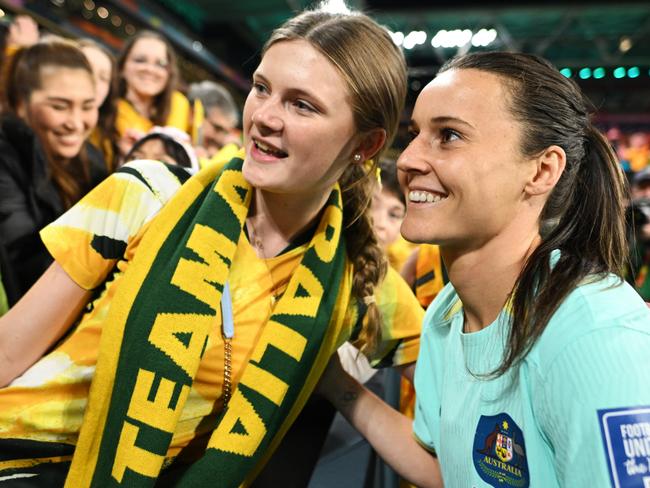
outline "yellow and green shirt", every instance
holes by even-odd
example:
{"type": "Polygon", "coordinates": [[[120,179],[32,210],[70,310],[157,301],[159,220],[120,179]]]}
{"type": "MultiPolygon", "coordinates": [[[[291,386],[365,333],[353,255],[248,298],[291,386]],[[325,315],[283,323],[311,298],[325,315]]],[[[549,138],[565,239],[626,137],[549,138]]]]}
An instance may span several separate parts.
{"type": "MultiPolygon", "coordinates": [[[[125,166],[112,175],[65,214],[41,231],[41,235],[48,249],[73,280],[83,288],[96,290],[96,295],[79,322],[58,345],[7,387],[0,389],[0,439],[26,439],[50,443],[76,444],[98,355],[100,336],[114,294],[150,222],[188,176],[183,169],[152,161],[139,161],[125,166]]],[[[232,296],[235,333],[232,343],[233,384],[237,383],[239,376],[275,304],[275,297],[282,293],[308,245],[298,245],[270,259],[258,258],[243,232],[233,261],[229,278],[232,296]]],[[[409,288],[397,273],[391,270],[376,292],[376,299],[383,316],[382,342],[371,362],[376,366],[401,365],[415,361],[419,347],[419,336],[423,312],[409,288]]],[[[221,409],[224,358],[221,332],[215,329],[209,339],[189,396],[167,454],[173,457],[194,438],[213,429],[215,418],[221,409]]],[[[346,323],[338,343],[342,344],[360,329],[363,305],[351,300],[346,313],[346,323]]]]}

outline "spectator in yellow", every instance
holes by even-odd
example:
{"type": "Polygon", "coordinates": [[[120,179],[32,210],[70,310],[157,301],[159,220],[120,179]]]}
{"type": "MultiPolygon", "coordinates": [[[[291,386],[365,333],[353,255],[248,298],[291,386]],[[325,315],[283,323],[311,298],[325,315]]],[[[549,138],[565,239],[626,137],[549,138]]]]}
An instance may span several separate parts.
{"type": "Polygon", "coordinates": [[[634,172],[638,172],[647,167],[650,163],[650,144],[648,135],[642,132],[636,132],[630,136],[629,145],[624,151],[624,158],[630,162],[630,169],[634,172]]]}
{"type": "Polygon", "coordinates": [[[367,203],[376,182],[363,163],[375,159],[396,133],[406,93],[406,68],[403,56],[384,28],[360,13],[345,15],[313,11],[297,16],[277,30],[265,46],[244,111],[245,150],[224,167],[207,167],[189,180],[183,169],[148,160],[130,163],[116,172],[43,234],[57,260],[25,297],[4,316],[0,325],[0,382],[14,384],[0,389],[0,450],[3,460],[0,477],[19,476],[41,486],[61,486],[69,468],[68,487],[99,486],[249,486],[305,403],[331,355],[346,340],[352,339],[378,365],[409,369],[419,346],[421,309],[395,271],[387,270],[372,229],[367,203]],[[119,314],[133,294],[139,297],[127,326],[119,314]],[[130,415],[144,421],[135,445],[130,415]],[[159,377],[150,396],[143,381],[159,377]],[[113,359],[129,363],[129,372],[120,369],[113,359]],[[132,394],[138,403],[138,412],[128,407],[132,394]],[[93,311],[79,316],[88,303],[93,311]],[[139,312],[152,313],[146,322],[139,312]]]}
{"type": "Polygon", "coordinates": [[[117,89],[118,103],[117,108],[116,129],[119,136],[118,145],[121,155],[126,154],[134,143],[155,125],[176,127],[187,132],[190,126],[190,109],[188,99],[176,89],[178,74],[175,54],[169,42],[161,35],[152,31],[142,31],[127,42],[118,58],[117,64],[118,78],[117,89]]]}

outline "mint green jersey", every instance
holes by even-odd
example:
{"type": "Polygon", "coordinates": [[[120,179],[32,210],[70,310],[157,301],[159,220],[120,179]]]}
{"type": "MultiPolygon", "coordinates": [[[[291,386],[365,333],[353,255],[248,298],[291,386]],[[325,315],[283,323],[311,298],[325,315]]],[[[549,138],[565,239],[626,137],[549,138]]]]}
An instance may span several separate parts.
{"type": "Polygon", "coordinates": [[[602,280],[579,286],[565,300],[553,316],[542,335],[518,367],[495,379],[480,377],[501,365],[508,330],[508,313],[505,309],[492,324],[479,332],[464,334],[462,305],[452,285],[447,285],[426,312],[415,378],[416,398],[414,433],[420,443],[437,454],[446,487],[563,487],[578,488],[619,487],[650,488],[650,309],[630,286],[612,276],[602,280]]]}

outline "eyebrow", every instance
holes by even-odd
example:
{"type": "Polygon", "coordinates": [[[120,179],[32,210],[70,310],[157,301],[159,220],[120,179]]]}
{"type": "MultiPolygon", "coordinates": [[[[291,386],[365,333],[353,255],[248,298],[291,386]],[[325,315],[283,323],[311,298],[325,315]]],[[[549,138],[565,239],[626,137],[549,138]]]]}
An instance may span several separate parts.
{"type": "Polygon", "coordinates": [[[432,117],[429,122],[433,125],[438,125],[450,123],[455,123],[463,125],[468,127],[474,130],[474,126],[468,122],[462,119],[456,117],[450,116],[440,116],[436,117],[432,117]]]}
{"type": "MultiPolygon", "coordinates": [[[[309,99],[312,104],[316,106],[321,112],[326,113],[326,106],[322,100],[313,93],[309,91],[304,90],[300,88],[296,88],[292,87],[287,89],[288,93],[293,96],[305,97],[309,99]]],[[[265,83],[270,85],[269,81],[263,74],[258,71],[253,73],[253,78],[258,77],[262,79],[265,83]]]]}
{"type": "MultiPolygon", "coordinates": [[[[50,96],[45,100],[52,102],[57,102],[71,104],[69,103],[74,103],[74,101],[63,97],[50,96]]],[[[86,103],[92,101],[96,100],[95,99],[94,97],[90,97],[82,101],[82,103],[86,103]]]]}

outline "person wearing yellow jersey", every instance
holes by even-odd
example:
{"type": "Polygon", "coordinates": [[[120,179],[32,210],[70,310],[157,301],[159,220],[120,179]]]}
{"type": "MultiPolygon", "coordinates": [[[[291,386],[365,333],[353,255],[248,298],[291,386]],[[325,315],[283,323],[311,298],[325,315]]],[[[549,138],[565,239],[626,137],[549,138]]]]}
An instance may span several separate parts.
{"type": "Polygon", "coordinates": [[[119,137],[118,146],[122,156],[127,153],[135,141],[154,126],[172,126],[189,133],[191,126],[190,106],[186,97],[176,89],[178,77],[178,70],[174,51],[167,39],[159,33],[151,31],[141,31],[126,43],[117,61],[118,81],[117,97],[118,97],[115,127],[119,137]]]}
{"type": "Polygon", "coordinates": [[[217,480],[220,486],[249,486],[304,406],[333,352],[350,339],[378,366],[412,367],[419,345],[421,308],[397,273],[388,269],[372,229],[367,203],[376,184],[374,168],[366,169],[365,162],[379,157],[396,132],[406,93],[405,60],[385,29],[366,16],[309,11],[286,22],[267,42],[244,108],[244,150],[224,166],[210,165],[188,179],[184,168],[144,160],[126,164],[41,234],[56,261],[24,298],[0,320],[0,382],[10,385],[0,391],[0,477],[19,477],[34,486],[70,486],[153,486],[207,486],[217,480]]]}
{"type": "MultiPolygon", "coordinates": [[[[400,273],[412,290],[421,306],[426,310],[449,280],[442,259],[439,246],[434,244],[420,244],[413,251],[406,261],[400,273]]],[[[400,412],[412,419],[415,413],[416,392],[413,383],[406,378],[401,378],[400,391],[400,412]]],[[[414,486],[402,479],[400,479],[400,488],[410,488],[414,486]]]]}

